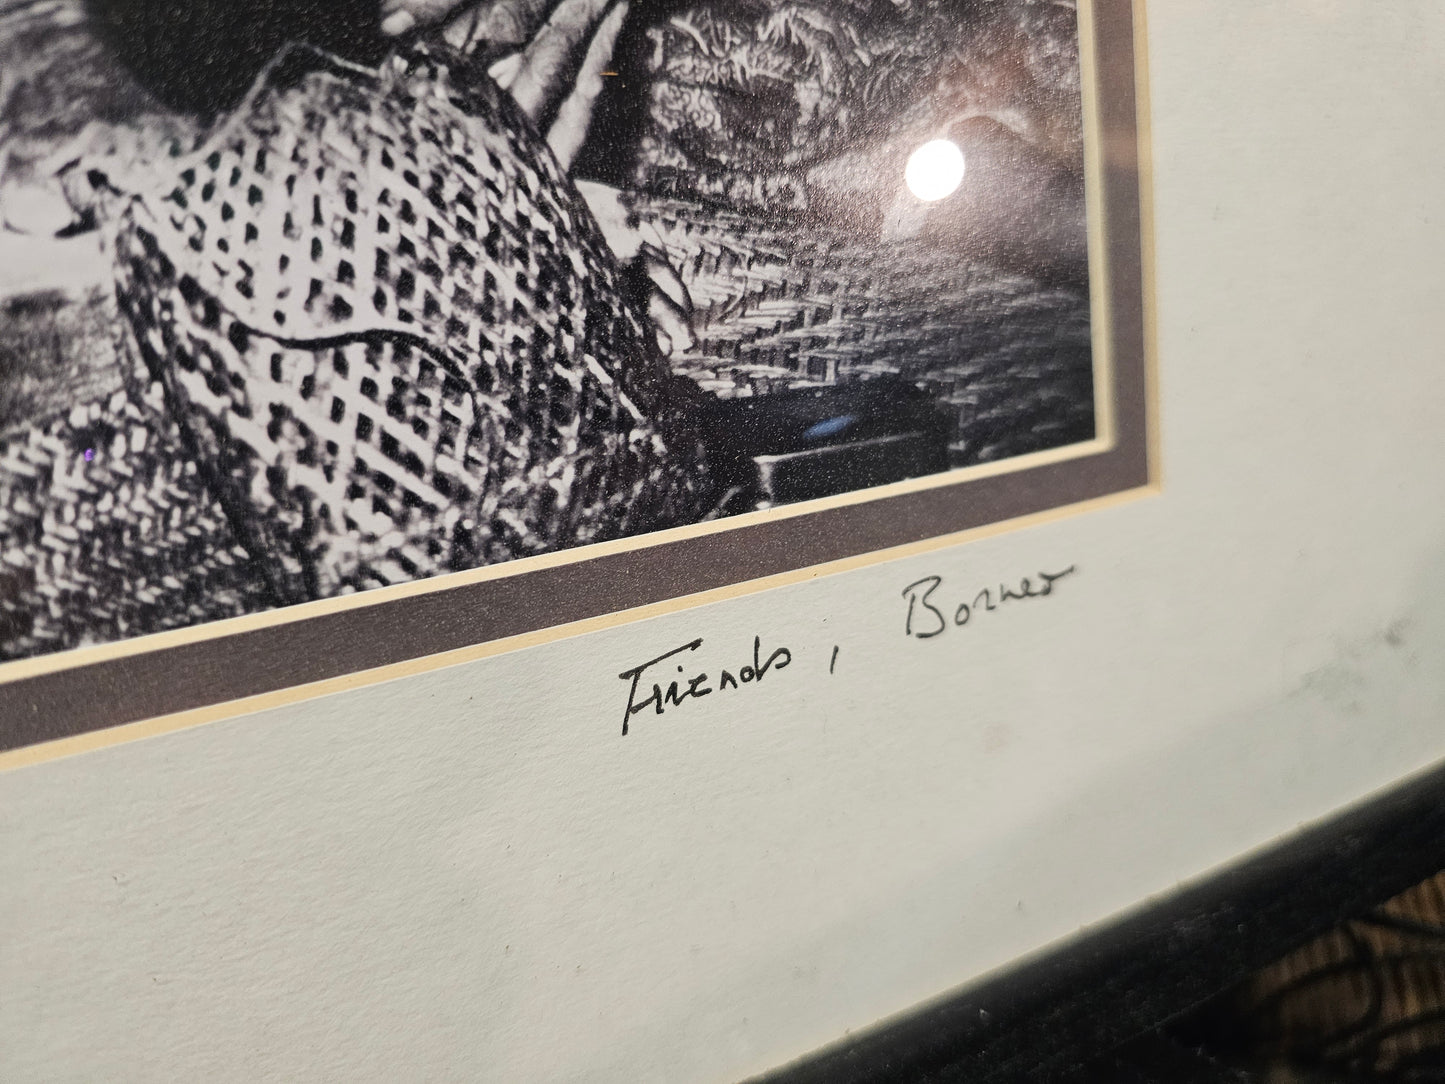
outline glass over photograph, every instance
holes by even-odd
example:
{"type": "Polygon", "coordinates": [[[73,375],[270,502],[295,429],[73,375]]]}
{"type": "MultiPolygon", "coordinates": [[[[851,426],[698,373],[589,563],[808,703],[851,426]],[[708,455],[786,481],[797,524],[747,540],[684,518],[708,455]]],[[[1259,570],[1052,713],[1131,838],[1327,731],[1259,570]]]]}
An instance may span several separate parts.
{"type": "Polygon", "coordinates": [[[0,661],[37,656],[928,477],[1082,444],[1101,435],[1091,313],[1079,11],[1071,0],[340,0],[0,0],[0,661]]]}

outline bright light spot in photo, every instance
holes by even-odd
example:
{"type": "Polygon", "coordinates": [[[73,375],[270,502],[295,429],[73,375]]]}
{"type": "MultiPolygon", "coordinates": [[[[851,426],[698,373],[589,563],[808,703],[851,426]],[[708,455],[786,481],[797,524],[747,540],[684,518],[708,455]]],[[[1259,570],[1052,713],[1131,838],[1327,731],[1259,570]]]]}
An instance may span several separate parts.
{"type": "Polygon", "coordinates": [[[927,142],[912,153],[905,167],[905,181],[909,189],[918,199],[928,202],[940,200],[953,193],[960,186],[965,170],[965,161],[962,152],[952,141],[941,139],[927,142]]]}

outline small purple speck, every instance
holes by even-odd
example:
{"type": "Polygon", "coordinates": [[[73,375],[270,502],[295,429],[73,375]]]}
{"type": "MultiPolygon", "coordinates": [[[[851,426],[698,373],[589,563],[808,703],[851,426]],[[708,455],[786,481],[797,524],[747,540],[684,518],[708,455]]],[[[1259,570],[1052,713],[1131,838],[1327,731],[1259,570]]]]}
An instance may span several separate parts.
{"type": "Polygon", "coordinates": [[[95,451],[93,448],[87,448],[84,452],[84,458],[88,463],[94,459],[95,451]]]}

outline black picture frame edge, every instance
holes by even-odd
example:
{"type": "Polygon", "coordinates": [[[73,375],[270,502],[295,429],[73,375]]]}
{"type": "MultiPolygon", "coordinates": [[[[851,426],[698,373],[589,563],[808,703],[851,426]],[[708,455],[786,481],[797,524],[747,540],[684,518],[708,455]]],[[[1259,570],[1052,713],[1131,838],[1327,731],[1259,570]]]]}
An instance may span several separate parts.
{"type": "Polygon", "coordinates": [[[1060,1076],[1198,1007],[1297,946],[1445,868],[1445,761],[1408,779],[1301,828],[1241,860],[1208,873],[1135,910],[1103,922],[1014,964],[751,1080],[749,1084],[911,1084],[953,1081],[984,1082],[1038,1081],[1060,1076]]]}

